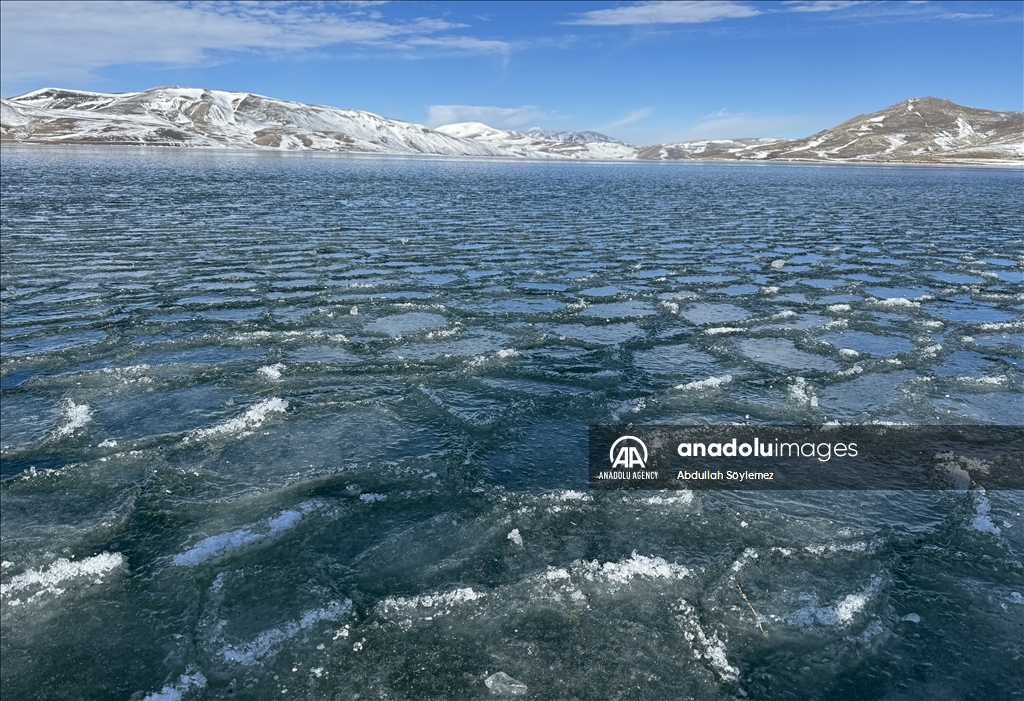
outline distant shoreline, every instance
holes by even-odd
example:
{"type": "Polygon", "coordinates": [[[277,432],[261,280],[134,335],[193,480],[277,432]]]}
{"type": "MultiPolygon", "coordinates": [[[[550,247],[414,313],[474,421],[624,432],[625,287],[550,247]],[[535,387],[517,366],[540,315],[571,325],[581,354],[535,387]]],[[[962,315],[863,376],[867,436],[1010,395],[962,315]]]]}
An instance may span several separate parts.
{"type": "Polygon", "coordinates": [[[285,150],[266,148],[253,148],[192,146],[177,144],[102,143],[69,141],[61,143],[4,139],[0,141],[0,149],[98,149],[157,149],[168,152],[238,155],[245,154],[284,157],[345,157],[380,158],[404,160],[463,160],[506,163],[583,164],[707,164],[764,166],[770,165],[829,166],[951,167],[1024,169],[1024,161],[989,161],[942,162],[788,159],[766,159],[762,160],[709,158],[665,159],[622,158],[552,158],[517,156],[464,155],[359,151],[338,151],[301,149],[285,150]]]}

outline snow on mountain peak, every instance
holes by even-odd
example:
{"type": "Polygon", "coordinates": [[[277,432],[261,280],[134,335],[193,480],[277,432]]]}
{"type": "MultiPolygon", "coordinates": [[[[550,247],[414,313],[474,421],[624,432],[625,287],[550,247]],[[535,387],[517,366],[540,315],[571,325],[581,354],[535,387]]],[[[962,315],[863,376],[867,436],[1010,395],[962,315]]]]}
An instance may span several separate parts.
{"type": "Polygon", "coordinates": [[[519,133],[510,131],[497,129],[480,122],[463,122],[440,126],[436,128],[437,132],[460,138],[471,139],[498,139],[509,138],[510,135],[519,133]]]}

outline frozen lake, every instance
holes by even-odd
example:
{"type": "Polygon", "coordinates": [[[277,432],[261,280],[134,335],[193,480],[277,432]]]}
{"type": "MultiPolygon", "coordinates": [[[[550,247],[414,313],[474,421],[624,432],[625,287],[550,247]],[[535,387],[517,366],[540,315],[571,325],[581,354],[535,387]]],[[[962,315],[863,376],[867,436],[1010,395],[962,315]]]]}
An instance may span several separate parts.
{"type": "Polygon", "coordinates": [[[3,147],[0,209],[2,522],[2,688],[10,699],[488,698],[487,677],[504,671],[538,699],[808,699],[1011,698],[1024,675],[1024,497],[1018,492],[588,493],[586,427],[600,423],[796,423],[1021,424],[1024,420],[1024,305],[1021,171],[995,169],[635,163],[557,163],[3,147]]]}

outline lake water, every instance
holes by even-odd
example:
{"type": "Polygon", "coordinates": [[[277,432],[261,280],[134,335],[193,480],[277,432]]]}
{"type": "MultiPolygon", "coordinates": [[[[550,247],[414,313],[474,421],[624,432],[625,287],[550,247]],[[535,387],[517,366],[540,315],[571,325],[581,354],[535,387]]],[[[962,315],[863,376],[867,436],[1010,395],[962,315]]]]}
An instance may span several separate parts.
{"type": "Polygon", "coordinates": [[[587,426],[602,423],[783,423],[1021,424],[1024,420],[1024,191],[1020,169],[526,162],[197,153],[150,150],[5,148],[0,179],[2,323],[2,511],[2,693],[8,699],[483,699],[516,693],[534,699],[1024,699],[1024,494],[1020,492],[590,492],[587,488],[587,426]]]}

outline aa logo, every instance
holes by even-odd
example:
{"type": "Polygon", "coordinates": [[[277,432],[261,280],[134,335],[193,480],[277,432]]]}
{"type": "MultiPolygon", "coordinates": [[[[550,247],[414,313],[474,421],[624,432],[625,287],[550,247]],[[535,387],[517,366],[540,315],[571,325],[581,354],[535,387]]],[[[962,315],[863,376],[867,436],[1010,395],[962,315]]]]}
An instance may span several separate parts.
{"type": "Polygon", "coordinates": [[[627,435],[619,438],[612,444],[609,454],[612,468],[635,469],[646,469],[648,458],[648,450],[643,441],[636,437],[627,435]]]}

